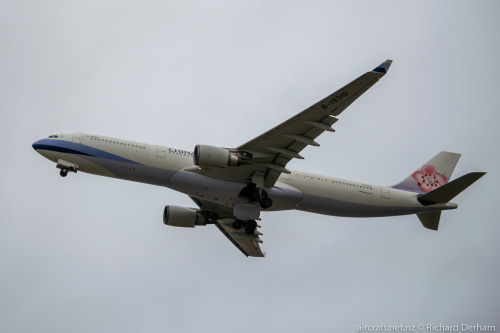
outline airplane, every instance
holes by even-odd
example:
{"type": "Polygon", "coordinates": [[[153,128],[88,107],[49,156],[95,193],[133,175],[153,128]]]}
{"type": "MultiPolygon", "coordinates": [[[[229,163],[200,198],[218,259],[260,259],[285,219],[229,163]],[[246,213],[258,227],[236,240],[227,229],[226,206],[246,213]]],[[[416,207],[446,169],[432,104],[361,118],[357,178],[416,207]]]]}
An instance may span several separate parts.
{"type": "Polygon", "coordinates": [[[164,208],[163,221],[166,225],[178,227],[192,227],[213,224],[246,256],[259,257],[265,256],[260,247],[262,233],[258,230],[261,212],[291,210],[297,210],[333,216],[352,217],[377,217],[416,214],[425,228],[437,231],[442,211],[458,208],[451,200],[485,174],[485,172],[471,172],[450,182],[451,176],[461,155],[444,151],[440,152],[399,183],[391,186],[375,185],[300,171],[286,169],[291,159],[303,159],[301,152],[306,146],[319,146],[315,139],[325,131],[334,132],[333,126],[345,109],[385,75],[393,61],[388,59],[374,69],[365,73],[350,83],[308,108],[261,135],[235,148],[224,148],[201,144],[195,146],[194,151],[190,151],[99,135],[79,133],[53,135],[35,142],[32,146],[40,154],[55,163],[62,177],[80,171],[92,174],[167,187],[188,195],[199,207],[193,208],[168,205],[164,208]]]}

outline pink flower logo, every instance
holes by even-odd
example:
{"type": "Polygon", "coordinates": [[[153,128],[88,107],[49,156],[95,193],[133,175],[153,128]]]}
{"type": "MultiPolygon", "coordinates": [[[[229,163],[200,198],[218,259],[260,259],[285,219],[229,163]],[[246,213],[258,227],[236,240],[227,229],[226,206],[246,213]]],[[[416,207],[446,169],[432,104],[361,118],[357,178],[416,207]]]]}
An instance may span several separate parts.
{"type": "Polygon", "coordinates": [[[447,177],[437,172],[437,167],[430,165],[425,165],[422,167],[422,171],[417,171],[412,174],[412,176],[418,183],[418,185],[423,192],[429,192],[447,183],[447,177]]]}

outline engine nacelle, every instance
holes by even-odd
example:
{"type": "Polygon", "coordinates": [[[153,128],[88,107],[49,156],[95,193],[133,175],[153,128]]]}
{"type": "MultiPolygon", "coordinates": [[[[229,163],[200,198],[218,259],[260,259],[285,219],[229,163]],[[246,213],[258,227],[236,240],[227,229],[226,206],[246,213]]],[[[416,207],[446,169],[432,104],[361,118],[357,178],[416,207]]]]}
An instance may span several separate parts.
{"type": "Polygon", "coordinates": [[[164,210],[163,218],[164,224],[177,227],[193,227],[196,225],[206,225],[206,219],[203,215],[199,214],[196,210],[184,207],[176,206],[166,206],[164,210]]]}
{"type": "Polygon", "coordinates": [[[219,167],[221,168],[229,166],[235,166],[239,165],[239,158],[237,154],[232,153],[225,149],[217,147],[206,145],[197,145],[194,150],[193,160],[195,165],[202,167],[219,167]]]}

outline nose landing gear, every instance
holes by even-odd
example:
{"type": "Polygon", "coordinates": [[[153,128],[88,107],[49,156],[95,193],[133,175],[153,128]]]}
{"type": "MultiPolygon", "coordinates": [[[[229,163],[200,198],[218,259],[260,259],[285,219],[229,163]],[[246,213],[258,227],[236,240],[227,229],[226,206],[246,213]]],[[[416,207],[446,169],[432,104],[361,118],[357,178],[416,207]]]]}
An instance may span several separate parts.
{"type": "Polygon", "coordinates": [[[79,166],[70,162],[59,159],[57,163],[56,167],[60,169],[60,176],[62,177],[66,177],[69,171],[70,172],[77,172],[79,168],[79,166]]]}

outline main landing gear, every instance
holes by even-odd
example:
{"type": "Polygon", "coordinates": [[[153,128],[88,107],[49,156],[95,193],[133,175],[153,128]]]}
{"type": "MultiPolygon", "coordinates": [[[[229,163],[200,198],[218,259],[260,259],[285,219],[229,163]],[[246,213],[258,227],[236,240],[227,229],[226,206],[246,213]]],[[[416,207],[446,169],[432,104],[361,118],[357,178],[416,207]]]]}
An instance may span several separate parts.
{"type": "Polygon", "coordinates": [[[249,183],[246,187],[241,190],[240,195],[242,197],[246,198],[251,202],[258,202],[261,208],[266,209],[272,206],[273,202],[268,196],[267,192],[266,191],[261,189],[259,190],[254,183],[249,183]]]}
{"type": "Polygon", "coordinates": [[[244,227],[245,233],[252,235],[255,233],[257,225],[257,222],[253,220],[246,220],[248,221],[238,220],[238,219],[234,221],[232,225],[234,229],[238,230],[244,227]]]}

